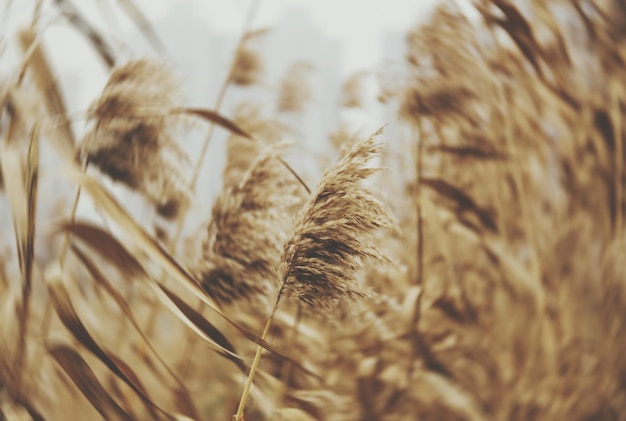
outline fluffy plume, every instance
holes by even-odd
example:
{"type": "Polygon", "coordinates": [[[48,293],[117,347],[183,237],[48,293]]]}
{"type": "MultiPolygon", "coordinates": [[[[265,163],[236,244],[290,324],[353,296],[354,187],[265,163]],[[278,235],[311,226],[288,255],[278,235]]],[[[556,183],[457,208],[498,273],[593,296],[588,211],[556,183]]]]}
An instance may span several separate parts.
{"type": "Polygon", "coordinates": [[[350,130],[350,129],[346,123],[341,123],[329,136],[330,142],[334,150],[340,153],[347,151],[350,145],[352,145],[357,137],[355,132],[350,130]]]}
{"type": "Polygon", "coordinates": [[[100,97],[92,106],[88,117],[95,122],[94,127],[88,132],[79,148],[80,155],[114,180],[119,181],[142,193],[155,204],[161,216],[174,217],[181,205],[189,199],[185,181],[179,167],[185,156],[174,140],[175,131],[179,118],[164,115],[167,109],[180,104],[180,96],[173,75],[160,64],[147,59],[129,62],[113,72],[100,97]]]}
{"type": "Polygon", "coordinates": [[[360,72],[355,74],[345,81],[342,89],[342,93],[341,104],[343,107],[356,108],[363,107],[363,96],[362,92],[363,78],[366,74],[364,72],[360,72]]]}
{"type": "Polygon", "coordinates": [[[290,67],[286,75],[281,82],[277,109],[282,112],[298,112],[303,111],[305,104],[312,99],[312,94],[308,79],[309,72],[312,70],[312,64],[305,62],[297,62],[290,67]]]}
{"type": "Polygon", "coordinates": [[[237,54],[237,58],[234,67],[232,77],[232,81],[235,85],[244,86],[249,86],[258,83],[261,79],[263,71],[263,63],[262,59],[257,52],[249,48],[243,47],[237,54]]]}
{"type": "Polygon", "coordinates": [[[240,86],[245,87],[259,83],[263,77],[264,67],[263,58],[258,54],[259,41],[262,40],[269,30],[265,28],[246,33],[242,41],[241,47],[237,50],[235,60],[232,69],[231,80],[233,84],[240,86]]]}
{"type": "Polygon", "coordinates": [[[253,164],[239,185],[224,191],[218,198],[213,208],[213,218],[209,226],[206,240],[203,245],[203,258],[195,270],[204,287],[216,300],[226,303],[242,298],[265,301],[274,290],[278,279],[277,270],[283,246],[287,239],[290,219],[289,210],[300,201],[297,191],[300,187],[279,159],[285,144],[274,146],[263,153],[253,164]]]}
{"type": "Polygon", "coordinates": [[[277,121],[269,119],[262,115],[261,107],[255,104],[249,103],[241,103],[234,111],[233,121],[240,127],[255,137],[259,142],[252,142],[248,139],[234,134],[229,137],[227,143],[227,161],[223,171],[223,184],[225,188],[232,187],[240,183],[249,167],[259,155],[263,148],[263,144],[267,145],[278,142],[283,136],[287,129],[284,125],[277,121]]]}
{"type": "Polygon", "coordinates": [[[285,294],[299,299],[309,305],[331,309],[342,299],[367,295],[355,279],[355,273],[365,260],[372,259],[382,262],[387,260],[372,243],[373,234],[380,228],[393,228],[392,219],[380,203],[359,184],[381,168],[367,166],[370,160],[379,153],[380,147],[372,138],[356,143],[348,154],[332,169],[325,173],[314,196],[307,204],[295,223],[293,236],[286,245],[281,262],[281,270],[285,294]]]}

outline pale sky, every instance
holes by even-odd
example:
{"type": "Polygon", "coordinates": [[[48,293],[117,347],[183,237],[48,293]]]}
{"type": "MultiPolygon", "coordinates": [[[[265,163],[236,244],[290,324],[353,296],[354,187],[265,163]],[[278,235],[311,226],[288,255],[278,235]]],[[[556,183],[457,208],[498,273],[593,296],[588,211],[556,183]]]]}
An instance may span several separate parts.
{"type": "MultiPolygon", "coordinates": [[[[258,26],[269,26],[280,19],[281,15],[291,7],[297,7],[308,11],[311,18],[323,33],[341,42],[345,54],[342,73],[349,74],[361,69],[375,66],[380,58],[382,36],[388,32],[399,32],[404,33],[419,19],[427,15],[436,0],[261,0],[257,17],[255,21],[258,26]]],[[[198,11],[213,27],[232,32],[240,31],[251,1],[235,0],[230,2],[220,1],[196,1],[198,11]]],[[[161,0],[165,3],[176,0],[161,0]]]]}
{"type": "MultiPolygon", "coordinates": [[[[271,27],[273,23],[278,22],[286,11],[292,8],[298,8],[306,11],[320,31],[341,43],[345,55],[341,70],[344,75],[375,66],[380,58],[382,36],[388,32],[398,32],[405,33],[417,21],[425,18],[437,0],[259,0],[258,11],[254,20],[254,27],[271,27]]],[[[196,18],[204,22],[213,31],[235,34],[240,34],[253,0],[132,0],[143,11],[151,22],[158,22],[165,18],[172,7],[189,4],[197,11],[196,18]]],[[[116,34],[118,28],[126,28],[131,24],[118,9],[119,1],[107,0],[75,0],[73,1],[95,25],[108,29],[109,34],[116,34]]],[[[10,4],[8,18],[0,21],[0,29],[3,35],[10,34],[15,27],[28,24],[34,0],[0,0],[0,14],[6,14],[6,6],[10,4]]],[[[76,34],[69,30],[53,28],[50,36],[55,38],[55,45],[65,46],[60,54],[70,55],[76,34]]],[[[50,0],[44,0],[44,10],[54,10],[50,0]]],[[[48,21],[53,17],[47,14],[48,21]]],[[[160,37],[168,37],[161,33],[160,37]]]]}
{"type": "MultiPolygon", "coordinates": [[[[405,34],[417,21],[426,19],[438,0],[257,0],[259,4],[252,28],[268,28],[281,21],[287,11],[298,9],[305,11],[319,31],[339,43],[342,50],[341,77],[346,78],[355,73],[375,68],[382,60],[384,34],[390,33],[405,34]]],[[[51,0],[43,0],[43,16],[41,21],[51,25],[45,29],[45,44],[63,81],[74,83],[74,104],[70,104],[70,108],[82,108],[98,95],[108,75],[91,47],[67,22],[58,19],[58,11],[51,0]],[[80,75],[73,82],[72,75],[80,75]]],[[[172,21],[167,30],[157,24],[167,21],[171,8],[182,7],[194,10],[195,23],[206,24],[207,32],[237,35],[241,32],[254,0],[132,0],[154,26],[161,39],[173,37],[165,31],[185,22],[172,21]]],[[[72,0],[87,19],[111,40],[120,41],[114,47],[117,52],[127,50],[128,58],[143,54],[135,45],[128,47],[127,42],[138,37],[129,35],[137,26],[119,9],[122,1],[108,0],[72,0]]],[[[10,38],[18,27],[29,25],[35,0],[0,0],[0,36],[10,38]]],[[[9,53],[0,60],[0,72],[4,72],[11,62],[9,53]]],[[[192,54],[197,54],[198,45],[181,45],[182,53],[187,49],[192,54]]]]}
{"type": "MultiPolygon", "coordinates": [[[[253,23],[253,29],[269,28],[283,20],[287,12],[298,9],[306,13],[317,30],[338,43],[342,51],[340,77],[346,78],[357,72],[376,69],[383,57],[383,40],[387,33],[404,34],[417,22],[426,19],[437,0],[261,0],[253,23]]],[[[167,45],[172,57],[193,57],[204,52],[202,43],[207,42],[206,34],[230,34],[234,40],[241,33],[253,0],[132,0],[151,22],[161,39],[176,41],[167,45]],[[174,16],[176,7],[186,8],[185,12],[174,16]],[[171,32],[188,23],[179,33],[171,32]],[[194,31],[203,32],[195,40],[194,31]],[[186,22],[186,16],[193,16],[193,21],[186,22]]],[[[63,19],[59,19],[59,13],[52,0],[43,0],[43,14],[38,28],[44,28],[44,45],[66,96],[68,111],[84,112],[94,99],[98,97],[109,75],[91,46],[63,19]]],[[[89,22],[101,32],[112,45],[121,61],[152,52],[137,33],[137,27],[120,9],[121,0],[72,0],[89,22]]],[[[14,42],[18,28],[30,26],[34,0],[0,0],[0,53],[3,45],[9,47],[0,57],[0,78],[15,69],[15,61],[22,58],[14,42]]],[[[201,177],[210,179],[220,172],[220,143],[214,141],[208,164],[204,165],[201,177]]],[[[202,202],[197,211],[204,212],[220,188],[210,184],[201,196],[202,202]]],[[[358,123],[369,124],[368,131],[372,131],[384,121],[368,116],[354,116],[358,123]]],[[[213,99],[208,97],[200,106],[211,107],[213,99]]],[[[216,63],[217,67],[226,67],[229,63],[216,63]]],[[[84,126],[84,122],[77,122],[77,130],[84,126]]],[[[186,65],[174,62],[175,67],[186,65]]]]}

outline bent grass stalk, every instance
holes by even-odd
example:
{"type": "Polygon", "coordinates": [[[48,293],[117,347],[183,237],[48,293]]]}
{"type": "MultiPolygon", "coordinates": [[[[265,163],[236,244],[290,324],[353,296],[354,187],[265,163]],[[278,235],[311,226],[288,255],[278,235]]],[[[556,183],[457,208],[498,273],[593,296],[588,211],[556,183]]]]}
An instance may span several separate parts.
{"type": "MultiPolygon", "coordinates": [[[[293,325],[291,327],[291,334],[288,340],[288,349],[293,349],[297,343],[300,324],[302,320],[303,314],[303,309],[302,305],[298,304],[294,321],[293,325]]],[[[285,363],[283,361],[280,371],[280,377],[279,377],[282,381],[282,387],[281,400],[283,402],[289,387],[289,383],[293,366],[292,362],[289,361],[285,363]]]]}
{"type": "MultiPolygon", "coordinates": [[[[83,119],[84,112],[79,111],[77,112],[73,112],[58,116],[51,120],[52,124],[44,129],[48,130],[52,130],[58,127],[64,126],[83,119]]],[[[52,306],[49,300],[46,300],[44,307],[44,315],[41,322],[40,333],[45,340],[48,336],[51,319],[52,306]]],[[[63,267],[69,246],[69,241],[70,233],[66,231],[64,235],[58,259],[60,267],[63,267]]],[[[73,224],[75,220],[77,209],[81,194],[81,186],[79,185],[75,193],[70,214],[70,224],[73,224]]],[[[89,164],[88,159],[83,166],[83,172],[85,172],[89,164]]]]}
{"type": "MultiPolygon", "coordinates": [[[[245,408],[257,369],[263,352],[263,347],[258,344],[255,356],[251,365],[250,371],[244,387],[237,411],[233,419],[236,421],[242,421],[245,408]]],[[[278,309],[286,284],[286,280],[283,281],[272,309],[266,321],[260,338],[265,341],[274,317],[278,309]]]]}
{"type": "MultiPolygon", "coordinates": [[[[250,32],[251,25],[260,3],[260,0],[254,0],[246,20],[243,32],[238,42],[232,62],[227,76],[222,85],[215,103],[214,110],[219,113],[228,89],[231,85],[239,51],[242,49],[246,39],[246,34],[250,32]]],[[[195,190],[201,168],[202,168],[208,148],[214,132],[215,124],[210,124],[199,155],[198,160],[195,165],[189,185],[189,190],[193,193],[195,190]]],[[[180,239],[185,218],[184,217],[186,212],[184,208],[178,215],[176,223],[175,231],[169,246],[169,253],[173,252],[180,239]]],[[[157,313],[157,306],[153,306],[148,317],[146,332],[148,337],[152,335],[155,325],[157,313]]],[[[166,273],[162,273],[161,282],[165,280],[166,273]]],[[[189,338],[186,350],[189,350],[189,343],[191,340],[189,338]]],[[[201,310],[202,304],[200,303],[198,309],[201,310]]],[[[183,355],[187,355],[186,351],[183,355]]]]}
{"type": "MultiPolygon", "coordinates": [[[[332,168],[326,171],[319,184],[316,192],[309,200],[295,221],[291,238],[285,245],[280,264],[280,285],[275,302],[264,326],[261,338],[265,339],[284,293],[298,300],[299,304],[326,310],[329,315],[335,310],[338,302],[347,299],[357,299],[368,295],[354,279],[354,275],[365,260],[389,262],[371,242],[373,233],[381,228],[393,229],[394,225],[390,216],[379,201],[373,198],[369,192],[361,187],[360,182],[381,169],[377,167],[368,167],[369,161],[380,152],[381,145],[374,142],[374,137],[381,133],[382,128],[371,137],[355,143],[352,149],[332,168]]],[[[236,421],[242,420],[244,410],[263,350],[259,344],[250,370],[235,417],[236,421]]]]}
{"type": "MultiPolygon", "coordinates": [[[[258,10],[260,4],[260,0],[253,0],[252,4],[245,22],[241,37],[240,36],[228,74],[220,90],[214,106],[215,111],[219,112],[226,96],[227,91],[232,82],[239,55],[246,41],[246,35],[250,32],[254,18],[258,10]]],[[[207,151],[215,129],[215,124],[210,124],[209,128],[201,149],[198,160],[195,165],[192,177],[190,181],[189,189],[192,194],[195,190],[200,171],[204,162],[207,151]]],[[[184,357],[191,353],[195,344],[194,337],[191,336],[187,338],[183,354],[181,354],[183,359],[180,365],[180,373],[183,378],[188,369],[191,358],[184,357]]],[[[180,239],[184,222],[184,216],[186,213],[186,209],[182,209],[177,219],[174,235],[170,243],[169,252],[173,252],[180,239]]],[[[146,336],[150,337],[153,333],[155,325],[157,313],[157,305],[151,307],[146,330],[146,336]]],[[[197,306],[197,311],[203,311],[203,306],[201,300],[197,306]]],[[[166,274],[163,273],[161,281],[164,281],[166,274]]]]}

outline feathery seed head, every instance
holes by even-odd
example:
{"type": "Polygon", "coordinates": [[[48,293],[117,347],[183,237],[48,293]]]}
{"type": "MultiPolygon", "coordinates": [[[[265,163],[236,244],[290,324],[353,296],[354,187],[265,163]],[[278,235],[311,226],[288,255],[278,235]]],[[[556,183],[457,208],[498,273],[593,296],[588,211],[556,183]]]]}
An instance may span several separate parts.
{"type": "Polygon", "coordinates": [[[218,198],[213,208],[213,215],[203,247],[203,258],[194,271],[198,273],[204,288],[217,300],[226,303],[242,298],[259,301],[265,305],[278,280],[277,270],[283,245],[287,239],[290,217],[290,211],[300,200],[298,192],[299,186],[293,177],[279,160],[285,145],[279,144],[267,149],[253,164],[239,184],[224,191],[218,198]]]}
{"type": "Polygon", "coordinates": [[[368,139],[357,142],[336,167],[325,173],[315,194],[305,207],[295,223],[293,235],[285,247],[281,263],[281,272],[285,294],[299,299],[309,305],[332,310],[341,299],[367,295],[355,278],[355,274],[365,261],[371,259],[381,262],[388,261],[373,244],[372,237],[379,228],[390,228],[394,226],[392,219],[381,203],[370,194],[360,183],[381,168],[366,166],[378,153],[381,146],[374,142],[374,138],[380,131],[368,139]]]}
{"type": "Polygon", "coordinates": [[[240,127],[258,139],[258,142],[254,142],[249,139],[233,134],[228,138],[226,148],[226,164],[223,171],[223,185],[225,189],[239,184],[250,167],[262,151],[264,145],[272,144],[277,142],[284,137],[287,127],[278,121],[270,119],[262,115],[262,111],[260,105],[244,102],[235,108],[233,115],[233,121],[240,127]]]}
{"type": "Polygon", "coordinates": [[[313,97],[312,91],[309,80],[309,74],[313,67],[310,63],[304,62],[297,62],[290,67],[286,75],[281,82],[277,107],[280,112],[293,112],[295,113],[303,111],[305,106],[313,97]]]}
{"type": "Polygon", "coordinates": [[[119,181],[142,193],[155,204],[159,213],[165,217],[174,217],[181,205],[188,201],[189,195],[184,178],[180,170],[180,164],[187,158],[174,140],[175,130],[180,118],[165,115],[166,110],[180,104],[180,96],[173,75],[159,63],[145,59],[130,62],[113,71],[100,97],[90,108],[89,116],[95,123],[93,127],[85,136],[77,153],[114,180],[119,181]]]}
{"type": "Polygon", "coordinates": [[[232,81],[235,85],[244,86],[249,86],[258,83],[261,79],[263,71],[263,61],[257,52],[249,48],[242,48],[237,54],[232,76],[232,81]]]}

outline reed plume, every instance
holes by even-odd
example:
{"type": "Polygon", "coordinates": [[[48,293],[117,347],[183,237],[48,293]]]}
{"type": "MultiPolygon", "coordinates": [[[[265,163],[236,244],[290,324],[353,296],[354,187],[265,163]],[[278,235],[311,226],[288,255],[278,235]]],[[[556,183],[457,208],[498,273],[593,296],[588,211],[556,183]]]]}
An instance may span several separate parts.
{"type": "Polygon", "coordinates": [[[264,63],[262,58],[258,51],[258,42],[264,38],[269,29],[265,28],[246,32],[240,42],[240,46],[237,49],[232,67],[232,74],[230,78],[233,84],[242,87],[248,87],[260,83],[264,75],[264,63]]]}
{"type": "Polygon", "coordinates": [[[250,86],[258,83],[261,81],[263,74],[263,60],[256,51],[248,47],[244,47],[238,51],[236,61],[234,66],[232,80],[233,84],[244,87],[250,86]]]}
{"type": "Polygon", "coordinates": [[[277,107],[278,111],[283,112],[300,112],[304,110],[305,104],[313,98],[312,90],[309,83],[308,76],[313,67],[310,63],[304,62],[298,62],[290,66],[287,73],[281,82],[277,107]]]}
{"type": "Polygon", "coordinates": [[[346,80],[342,88],[341,97],[341,104],[343,107],[354,108],[362,108],[364,104],[363,91],[363,79],[366,74],[365,72],[360,72],[355,74],[346,80]]]}
{"type": "Polygon", "coordinates": [[[295,223],[292,237],[286,245],[281,262],[281,276],[284,283],[284,293],[313,307],[331,309],[344,299],[360,297],[367,295],[357,281],[354,275],[367,259],[382,262],[388,261],[374,245],[373,236],[378,229],[385,228],[390,229],[394,226],[391,217],[380,202],[361,186],[362,181],[381,169],[369,166],[368,162],[379,153],[381,145],[375,143],[374,136],[364,141],[357,142],[337,166],[324,174],[317,191],[295,223]]]}
{"type": "Polygon", "coordinates": [[[233,121],[240,127],[255,138],[258,142],[252,142],[248,139],[234,134],[230,135],[227,141],[226,148],[226,164],[223,171],[223,187],[227,188],[235,186],[239,184],[250,167],[262,151],[264,146],[276,143],[282,138],[287,130],[286,126],[278,121],[265,117],[262,113],[261,107],[255,103],[244,102],[236,107],[233,113],[233,121]]]}
{"type": "Polygon", "coordinates": [[[280,161],[286,145],[281,143],[266,149],[251,166],[241,182],[236,186],[225,189],[217,199],[212,211],[212,217],[203,246],[203,255],[195,270],[205,290],[218,301],[226,303],[241,299],[247,299],[252,302],[267,302],[270,295],[276,288],[276,273],[283,246],[288,237],[290,209],[301,201],[298,192],[300,187],[293,177],[280,161]]]}
{"type": "Polygon", "coordinates": [[[148,59],[142,59],[122,65],[112,73],[100,97],[89,109],[89,119],[94,121],[94,126],[86,135],[79,147],[79,155],[115,181],[122,182],[130,188],[140,192],[156,205],[158,213],[167,218],[175,217],[180,207],[190,199],[185,180],[179,166],[187,158],[175,141],[176,129],[181,117],[166,116],[167,109],[180,105],[180,96],[176,81],[171,72],[159,63],[148,59]]]}
{"type": "MultiPolygon", "coordinates": [[[[372,244],[372,236],[379,228],[393,228],[392,219],[381,203],[360,185],[364,179],[379,171],[380,167],[367,167],[368,163],[379,153],[381,146],[373,141],[379,131],[371,137],[355,143],[351,150],[336,166],[325,173],[314,195],[307,203],[295,221],[291,238],[286,244],[280,263],[281,285],[271,312],[264,327],[261,338],[265,339],[283,295],[294,298],[311,307],[332,312],[341,301],[367,296],[367,292],[357,281],[354,276],[360,266],[367,260],[387,262],[387,258],[372,244]]],[[[247,399],[263,349],[258,346],[234,421],[241,421],[247,399]]]]}

